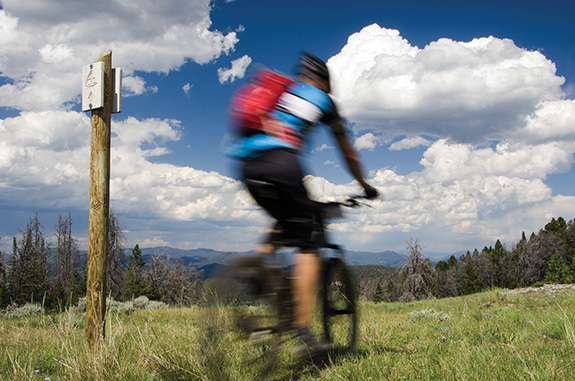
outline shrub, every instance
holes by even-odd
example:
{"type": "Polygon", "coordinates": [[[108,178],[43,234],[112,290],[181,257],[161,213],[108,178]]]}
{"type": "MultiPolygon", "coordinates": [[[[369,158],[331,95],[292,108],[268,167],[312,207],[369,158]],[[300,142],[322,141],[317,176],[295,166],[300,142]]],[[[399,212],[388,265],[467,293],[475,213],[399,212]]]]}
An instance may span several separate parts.
{"type": "Polygon", "coordinates": [[[442,321],[451,319],[451,317],[448,313],[438,312],[433,309],[425,309],[418,311],[412,311],[410,314],[410,321],[416,321],[426,319],[431,320],[442,321]]]}
{"type": "Polygon", "coordinates": [[[37,304],[29,303],[24,304],[26,305],[12,309],[7,309],[6,315],[8,318],[17,319],[27,318],[32,316],[41,315],[44,313],[44,309],[41,305],[37,304]]]}

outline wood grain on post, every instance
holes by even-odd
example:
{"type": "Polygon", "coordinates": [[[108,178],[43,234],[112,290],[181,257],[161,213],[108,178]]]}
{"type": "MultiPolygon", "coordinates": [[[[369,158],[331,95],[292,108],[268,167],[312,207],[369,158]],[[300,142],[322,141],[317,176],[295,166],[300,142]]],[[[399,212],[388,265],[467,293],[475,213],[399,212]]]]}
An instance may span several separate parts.
{"type": "Polygon", "coordinates": [[[102,108],[92,110],[91,127],[90,191],[89,196],[89,243],[88,252],[86,310],[86,335],[88,345],[93,347],[98,341],[104,337],[106,302],[109,218],[110,160],[111,119],[112,103],[111,49],[93,62],[104,62],[104,100],[102,108]]]}

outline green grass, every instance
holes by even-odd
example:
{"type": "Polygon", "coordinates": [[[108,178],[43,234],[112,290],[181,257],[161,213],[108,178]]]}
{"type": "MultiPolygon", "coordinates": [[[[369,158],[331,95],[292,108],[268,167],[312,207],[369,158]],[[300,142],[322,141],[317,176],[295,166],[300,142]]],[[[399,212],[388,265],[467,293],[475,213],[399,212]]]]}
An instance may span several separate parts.
{"type": "MultiPolygon", "coordinates": [[[[357,352],[351,357],[322,364],[299,363],[289,352],[282,358],[273,374],[273,379],[330,380],[519,380],[570,380],[575,378],[575,294],[546,295],[541,293],[517,294],[502,289],[469,296],[409,303],[361,304],[360,332],[357,352]]],[[[200,380],[221,379],[226,372],[230,379],[252,379],[248,368],[232,356],[218,362],[219,371],[210,370],[202,355],[205,345],[205,315],[201,307],[191,308],[171,308],[152,311],[138,310],[131,313],[111,312],[107,314],[106,337],[100,346],[90,350],[86,348],[84,318],[80,313],[68,312],[53,316],[43,315],[20,318],[0,317],[0,379],[5,380],[121,380],[200,380]]],[[[246,349],[235,346],[232,334],[223,338],[224,346],[241,351],[246,349]]]]}

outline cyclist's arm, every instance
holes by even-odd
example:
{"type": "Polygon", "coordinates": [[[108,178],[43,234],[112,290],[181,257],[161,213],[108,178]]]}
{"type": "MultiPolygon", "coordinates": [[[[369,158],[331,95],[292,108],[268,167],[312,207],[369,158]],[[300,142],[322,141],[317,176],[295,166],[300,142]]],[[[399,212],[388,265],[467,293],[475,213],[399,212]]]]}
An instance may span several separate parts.
{"type": "Polygon", "coordinates": [[[373,188],[368,184],[367,184],[364,178],[361,162],[357,153],[350,141],[347,134],[345,132],[346,128],[342,122],[338,121],[330,125],[340,150],[344,157],[348,168],[353,177],[359,182],[366,192],[373,188]]]}

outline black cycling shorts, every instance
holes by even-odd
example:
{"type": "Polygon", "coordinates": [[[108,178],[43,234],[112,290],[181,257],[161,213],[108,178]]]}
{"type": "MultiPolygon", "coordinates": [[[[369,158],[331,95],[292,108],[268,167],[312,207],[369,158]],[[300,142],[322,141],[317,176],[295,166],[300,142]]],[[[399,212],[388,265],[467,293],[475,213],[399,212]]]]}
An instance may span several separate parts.
{"type": "MultiPolygon", "coordinates": [[[[318,234],[318,227],[315,223],[313,203],[309,198],[307,191],[303,183],[303,173],[297,153],[287,149],[272,149],[265,152],[260,156],[246,162],[243,169],[244,178],[249,191],[259,205],[263,207],[277,222],[275,229],[281,229],[281,243],[290,246],[299,247],[303,249],[310,249],[317,248],[318,234]]],[[[275,233],[273,240],[277,240],[278,235],[275,233]]]]}

